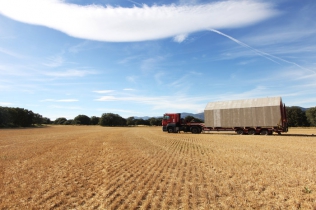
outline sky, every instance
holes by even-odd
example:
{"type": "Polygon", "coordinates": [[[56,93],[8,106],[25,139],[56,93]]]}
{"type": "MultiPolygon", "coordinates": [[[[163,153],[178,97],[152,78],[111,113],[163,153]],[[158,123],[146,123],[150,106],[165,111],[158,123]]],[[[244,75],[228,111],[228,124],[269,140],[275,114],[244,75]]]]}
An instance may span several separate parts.
{"type": "Polygon", "coordinates": [[[281,96],[284,103],[288,106],[299,106],[307,108],[316,106],[316,0],[235,0],[231,1],[193,0],[181,0],[177,1],[163,0],[154,1],[122,0],[0,0],[0,106],[25,108],[53,120],[59,117],[71,119],[80,114],[99,117],[104,113],[114,113],[126,118],[132,116],[147,116],[158,117],[167,112],[181,112],[198,113],[203,112],[207,102],[281,96]]]}

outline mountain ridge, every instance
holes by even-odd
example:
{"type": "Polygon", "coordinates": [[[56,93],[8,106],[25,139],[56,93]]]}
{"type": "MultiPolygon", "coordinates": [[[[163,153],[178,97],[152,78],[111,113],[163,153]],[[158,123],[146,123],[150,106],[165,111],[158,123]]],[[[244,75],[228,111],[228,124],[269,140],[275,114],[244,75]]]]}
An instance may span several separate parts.
{"type": "MultiPolygon", "coordinates": [[[[183,113],[179,113],[181,114],[181,118],[184,118],[188,116],[192,116],[199,119],[204,120],[204,112],[200,113],[196,113],[196,114],[184,112],[183,113]]],[[[136,116],[132,116],[136,119],[140,119],[147,120],[151,118],[152,118],[152,117],[146,116],[140,117],[136,116]]],[[[160,117],[154,117],[155,118],[160,118],[163,116],[158,116],[160,117]]]]}
{"type": "MultiPolygon", "coordinates": [[[[184,118],[188,116],[192,116],[196,118],[200,119],[204,121],[204,112],[198,113],[195,114],[186,112],[181,112],[183,113],[179,113],[181,114],[181,118],[184,118]]],[[[140,119],[147,120],[151,118],[153,117],[145,116],[142,117],[134,116],[135,119],[140,119]]],[[[299,107],[302,111],[306,112],[309,108],[303,108],[305,107],[296,106],[299,107]]],[[[160,118],[163,116],[156,117],[158,116],[154,117],[155,118],[160,118]]],[[[291,106],[289,107],[293,107],[295,106],[291,106]]]]}

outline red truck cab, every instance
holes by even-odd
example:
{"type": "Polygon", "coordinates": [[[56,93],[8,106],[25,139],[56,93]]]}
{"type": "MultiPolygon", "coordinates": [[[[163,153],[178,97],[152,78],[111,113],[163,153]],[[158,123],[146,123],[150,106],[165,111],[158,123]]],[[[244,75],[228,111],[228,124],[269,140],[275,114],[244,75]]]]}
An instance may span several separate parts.
{"type": "Polygon", "coordinates": [[[179,127],[181,123],[181,114],[179,113],[167,113],[163,115],[162,122],[162,127],[163,131],[168,131],[170,133],[175,132],[175,129],[173,128],[179,127]]]}
{"type": "Polygon", "coordinates": [[[163,115],[162,124],[162,129],[163,131],[167,131],[169,133],[177,133],[181,131],[185,132],[200,133],[202,132],[204,126],[203,123],[188,122],[184,122],[183,118],[182,120],[181,118],[181,114],[179,113],[167,113],[163,115]]]}

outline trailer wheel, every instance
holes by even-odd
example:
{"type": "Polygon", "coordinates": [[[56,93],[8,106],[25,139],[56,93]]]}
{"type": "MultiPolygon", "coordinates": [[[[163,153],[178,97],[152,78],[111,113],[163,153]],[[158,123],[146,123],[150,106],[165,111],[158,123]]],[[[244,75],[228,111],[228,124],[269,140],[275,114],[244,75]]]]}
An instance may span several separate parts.
{"type": "Polygon", "coordinates": [[[168,127],[167,131],[168,129],[168,133],[174,133],[174,131],[173,127],[168,127]]]}
{"type": "Polygon", "coordinates": [[[243,135],[244,133],[242,129],[239,129],[235,132],[239,135],[243,135]]]}
{"type": "Polygon", "coordinates": [[[248,129],[248,135],[255,135],[255,133],[256,133],[254,129],[250,129],[249,131],[248,129]]]}
{"type": "Polygon", "coordinates": [[[260,133],[260,135],[268,135],[269,134],[268,130],[261,130],[260,133]]]}
{"type": "Polygon", "coordinates": [[[199,133],[199,128],[197,127],[192,127],[191,130],[192,133],[195,134],[199,133]]]}

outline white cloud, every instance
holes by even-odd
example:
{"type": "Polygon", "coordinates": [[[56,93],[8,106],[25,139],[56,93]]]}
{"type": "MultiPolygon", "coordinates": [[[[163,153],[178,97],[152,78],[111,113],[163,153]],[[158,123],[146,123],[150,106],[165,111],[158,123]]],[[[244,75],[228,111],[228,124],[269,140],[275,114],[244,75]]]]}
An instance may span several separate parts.
{"type": "Polygon", "coordinates": [[[3,48],[0,48],[0,53],[1,53],[17,58],[22,58],[25,57],[16,53],[3,48]]]}
{"type": "Polygon", "coordinates": [[[278,26],[278,29],[274,28],[270,30],[260,31],[259,30],[258,34],[253,34],[250,36],[243,37],[243,40],[249,44],[255,45],[258,46],[263,46],[276,44],[287,43],[292,43],[299,40],[306,39],[306,38],[311,36],[315,36],[316,32],[316,29],[312,27],[313,28],[292,27],[294,28],[286,27],[282,27],[278,26]]]}
{"type": "Polygon", "coordinates": [[[64,62],[64,58],[62,56],[58,55],[56,56],[52,56],[48,58],[47,57],[47,62],[43,64],[46,66],[51,67],[57,67],[61,66],[64,62]]]}
{"type": "Polygon", "coordinates": [[[235,38],[232,37],[217,30],[213,29],[209,29],[209,30],[219,34],[235,42],[240,45],[253,51],[258,55],[263,57],[269,60],[278,64],[281,62],[289,64],[297,67],[303,70],[305,70],[309,71],[313,73],[315,73],[315,71],[310,69],[308,69],[296,63],[282,58],[268,53],[262,51],[252,47],[240,41],[235,38]]]}
{"type": "Polygon", "coordinates": [[[170,84],[171,87],[175,88],[179,88],[184,86],[188,86],[189,84],[186,82],[189,76],[189,74],[184,74],[183,76],[171,83],[170,84]]]}
{"type": "Polygon", "coordinates": [[[74,53],[78,53],[82,51],[94,49],[99,47],[91,45],[91,42],[89,41],[82,41],[84,42],[80,42],[79,44],[72,46],[68,49],[69,52],[74,53]]]}
{"type": "Polygon", "coordinates": [[[183,34],[188,34],[210,28],[220,29],[246,26],[269,18],[277,14],[272,4],[268,2],[246,0],[240,1],[232,0],[215,2],[197,5],[158,5],[127,8],[119,7],[91,5],[84,6],[66,3],[61,0],[0,0],[0,13],[12,19],[26,23],[45,26],[51,28],[61,31],[71,36],[79,38],[103,41],[118,42],[141,41],[158,39],[170,37],[178,37],[174,40],[179,41],[186,39],[183,34]]]}
{"type": "Polygon", "coordinates": [[[101,108],[99,109],[95,109],[98,111],[110,113],[108,112],[113,112],[128,113],[135,113],[135,111],[128,110],[118,109],[105,108],[101,108]]]}
{"type": "Polygon", "coordinates": [[[279,93],[276,92],[272,93],[270,89],[264,86],[258,86],[253,89],[248,90],[240,93],[230,92],[219,95],[216,97],[216,101],[236,100],[241,99],[254,98],[278,96],[279,95],[274,95],[279,93]]]}
{"type": "Polygon", "coordinates": [[[54,99],[44,99],[46,100],[41,100],[41,102],[76,102],[80,100],[77,99],[62,99],[58,100],[54,99]]]}
{"type": "Polygon", "coordinates": [[[94,100],[97,101],[105,102],[114,101],[123,101],[133,103],[138,103],[142,104],[151,105],[153,110],[160,110],[181,111],[186,110],[198,112],[198,110],[202,110],[205,106],[205,102],[200,103],[201,101],[205,101],[207,99],[204,97],[194,97],[172,96],[158,96],[154,97],[148,96],[141,96],[136,95],[132,96],[103,96],[97,99],[94,100]]]}
{"type": "Polygon", "coordinates": [[[156,81],[159,85],[163,84],[163,79],[166,73],[161,71],[157,72],[154,76],[154,77],[156,81]]]}
{"type": "Polygon", "coordinates": [[[0,75],[12,75],[18,77],[32,77],[34,76],[28,67],[28,66],[17,64],[9,64],[1,65],[0,63],[0,75]]]}
{"type": "Polygon", "coordinates": [[[45,72],[44,74],[48,76],[61,77],[83,77],[90,74],[95,74],[97,73],[93,71],[83,70],[70,69],[70,70],[55,72],[45,72]]]}
{"type": "Polygon", "coordinates": [[[136,83],[138,78],[137,76],[128,76],[127,75],[126,80],[133,83],[136,83]]]}
{"type": "Polygon", "coordinates": [[[103,96],[95,100],[98,101],[112,101],[127,100],[131,100],[127,98],[123,99],[124,98],[118,98],[114,96],[103,96]]]}
{"type": "MultiPolygon", "coordinates": [[[[76,106],[62,106],[52,105],[48,107],[51,107],[49,108],[60,109],[75,110],[83,110],[83,108],[76,106]]],[[[71,117],[66,117],[69,118],[71,117]]]]}
{"type": "Polygon", "coordinates": [[[287,104],[289,104],[289,106],[306,106],[306,104],[311,104],[310,107],[315,107],[316,102],[316,98],[308,98],[297,100],[297,98],[295,98],[295,99],[288,102],[287,104]]]}
{"type": "Polygon", "coordinates": [[[158,68],[156,66],[160,64],[164,59],[164,57],[163,56],[159,56],[157,57],[149,58],[142,61],[141,68],[142,70],[146,71],[150,71],[156,69],[154,68],[158,68]]]}
{"type": "Polygon", "coordinates": [[[13,103],[7,102],[0,102],[0,106],[11,106],[12,104],[13,103]]]}
{"type": "Polygon", "coordinates": [[[130,56],[123,59],[118,62],[120,64],[125,64],[131,62],[129,61],[133,61],[138,59],[141,57],[138,55],[132,55],[134,56],[130,56]]]}
{"type": "Polygon", "coordinates": [[[184,41],[187,37],[187,34],[180,34],[182,35],[178,35],[174,37],[174,41],[180,43],[184,41]]]}
{"type": "Polygon", "coordinates": [[[60,99],[62,100],[57,100],[57,102],[76,102],[80,100],[77,99],[60,99]]]}
{"type": "Polygon", "coordinates": [[[114,90],[96,90],[98,91],[93,91],[93,92],[102,94],[114,92],[114,90]]]}

